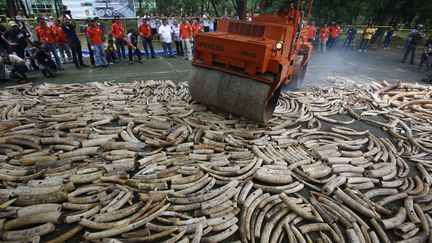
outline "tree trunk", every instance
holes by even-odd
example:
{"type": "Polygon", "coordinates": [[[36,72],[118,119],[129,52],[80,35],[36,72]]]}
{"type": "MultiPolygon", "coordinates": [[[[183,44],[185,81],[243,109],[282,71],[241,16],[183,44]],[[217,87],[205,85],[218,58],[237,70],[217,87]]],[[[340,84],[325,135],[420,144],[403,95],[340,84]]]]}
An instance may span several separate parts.
{"type": "Polygon", "coordinates": [[[138,13],[139,11],[139,16],[143,16],[142,5],[142,1],[144,0],[140,0],[138,1],[139,5],[139,8],[138,13]]]}
{"type": "MultiPolygon", "coordinates": [[[[375,19],[375,24],[378,25],[387,25],[389,22],[389,18],[390,18],[395,14],[396,8],[395,3],[391,0],[386,0],[384,4],[383,3],[383,8],[379,11],[377,16],[375,19]]],[[[380,27],[371,40],[371,44],[375,43],[377,40],[381,40],[385,32],[385,29],[381,28],[380,27]]]]}
{"type": "Polygon", "coordinates": [[[236,0],[236,9],[237,15],[239,18],[240,19],[244,19],[245,15],[244,17],[244,1],[248,1],[246,0],[236,0]]]}
{"type": "Polygon", "coordinates": [[[201,0],[201,12],[200,16],[203,16],[204,12],[205,4],[205,0],[201,0]]]}
{"type": "Polygon", "coordinates": [[[216,17],[220,16],[219,15],[218,12],[217,7],[214,0],[210,0],[211,3],[215,12],[216,17]]]}
{"type": "Polygon", "coordinates": [[[15,5],[14,0],[6,0],[7,11],[8,17],[15,17],[17,12],[16,10],[16,6],[15,5]]]}

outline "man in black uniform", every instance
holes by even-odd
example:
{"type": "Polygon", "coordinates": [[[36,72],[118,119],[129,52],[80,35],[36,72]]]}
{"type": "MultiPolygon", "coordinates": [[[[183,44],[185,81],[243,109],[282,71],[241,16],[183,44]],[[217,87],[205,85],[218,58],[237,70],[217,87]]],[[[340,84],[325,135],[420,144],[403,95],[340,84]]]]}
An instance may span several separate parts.
{"type": "Polygon", "coordinates": [[[26,31],[21,30],[18,25],[15,21],[11,21],[9,22],[10,28],[3,33],[2,38],[5,41],[12,47],[12,50],[16,52],[17,56],[18,56],[23,59],[25,58],[25,50],[27,43],[29,35],[26,31]]]}

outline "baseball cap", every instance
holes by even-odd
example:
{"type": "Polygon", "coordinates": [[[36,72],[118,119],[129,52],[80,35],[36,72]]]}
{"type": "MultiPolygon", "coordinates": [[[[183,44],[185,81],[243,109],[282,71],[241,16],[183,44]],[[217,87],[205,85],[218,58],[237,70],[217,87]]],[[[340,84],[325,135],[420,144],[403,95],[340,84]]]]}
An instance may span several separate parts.
{"type": "Polygon", "coordinates": [[[17,26],[17,23],[14,21],[9,21],[9,25],[10,27],[17,26]]]}

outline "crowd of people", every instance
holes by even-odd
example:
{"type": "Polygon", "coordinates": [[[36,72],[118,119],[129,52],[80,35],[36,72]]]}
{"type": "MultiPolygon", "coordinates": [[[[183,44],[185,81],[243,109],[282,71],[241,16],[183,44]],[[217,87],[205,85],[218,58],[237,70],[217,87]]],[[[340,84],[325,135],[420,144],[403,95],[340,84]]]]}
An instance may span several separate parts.
{"type": "Polygon", "coordinates": [[[31,70],[39,70],[47,77],[53,77],[57,71],[63,70],[63,65],[72,61],[77,69],[89,67],[83,60],[81,40],[78,36],[78,32],[84,33],[87,44],[90,63],[93,68],[107,68],[123,59],[127,59],[131,65],[135,63],[142,63],[142,54],[140,46],[144,49],[144,55],[148,58],[157,58],[153,42],[156,39],[160,40],[163,50],[163,56],[170,58],[180,56],[189,61],[193,60],[193,40],[198,33],[214,31],[215,25],[214,19],[207,12],[201,18],[179,17],[156,17],[150,14],[140,18],[136,28],[126,29],[120,17],[116,16],[110,28],[105,26],[98,18],[88,18],[82,26],[78,27],[70,12],[64,12],[60,18],[54,18],[38,17],[33,36],[30,25],[26,22],[15,19],[8,21],[9,29],[0,24],[0,60],[2,65],[0,69],[4,71],[0,78],[7,76],[25,82],[27,78],[26,73],[31,70]]]}
{"type": "MultiPolygon", "coordinates": [[[[329,27],[327,23],[318,28],[312,20],[308,30],[308,40],[316,45],[318,52],[325,53],[332,50],[341,50],[345,51],[349,49],[356,49],[355,43],[357,32],[357,26],[353,25],[345,31],[346,37],[344,42],[339,47],[338,44],[341,37],[344,32],[340,24],[334,23],[333,21],[329,27]]],[[[432,35],[427,39],[425,41],[425,33],[423,25],[419,24],[411,29],[408,35],[403,51],[403,56],[402,63],[406,62],[409,55],[411,55],[410,60],[411,65],[415,63],[415,56],[419,47],[424,43],[419,63],[420,70],[425,65],[428,71],[432,66],[432,35]]],[[[375,35],[378,29],[372,24],[368,24],[363,30],[360,42],[358,48],[358,52],[366,52],[374,35],[375,35]]],[[[382,47],[385,50],[389,50],[391,42],[398,29],[396,27],[392,27],[384,33],[384,43],[382,47]]]]}
{"type": "MultiPolygon", "coordinates": [[[[69,62],[74,64],[77,69],[85,68],[91,66],[95,68],[107,68],[123,59],[128,60],[129,64],[143,63],[142,55],[148,58],[156,58],[154,39],[160,40],[163,51],[163,56],[170,58],[180,56],[189,61],[193,60],[193,40],[199,32],[212,32],[217,28],[215,18],[206,12],[200,17],[188,16],[176,17],[175,15],[165,16],[146,15],[140,18],[135,28],[126,29],[124,21],[117,16],[112,21],[111,26],[106,26],[97,18],[88,18],[82,26],[78,26],[70,12],[66,11],[58,18],[37,17],[37,25],[33,31],[29,22],[13,18],[8,22],[9,29],[0,24],[0,78],[7,76],[25,82],[27,78],[25,73],[31,70],[39,70],[47,77],[53,77],[59,70],[63,70],[63,65],[69,62]],[[84,61],[81,40],[78,35],[79,31],[84,34],[90,61],[88,66],[84,61]]],[[[357,26],[353,25],[344,30],[339,23],[334,22],[317,27],[313,21],[308,27],[308,39],[315,44],[318,52],[325,53],[335,50],[343,50],[356,49],[357,26]],[[343,33],[347,37],[341,42],[343,33]]],[[[404,49],[402,62],[406,62],[410,55],[410,63],[414,64],[417,49],[424,43],[425,33],[422,25],[418,25],[410,31],[404,49]]],[[[378,29],[373,24],[369,24],[363,31],[358,46],[358,52],[366,52],[374,35],[378,29]]],[[[426,65],[428,69],[432,63],[432,35],[426,42],[419,63],[419,69],[426,65]]],[[[397,28],[390,28],[384,35],[384,50],[390,49],[392,39],[397,32],[397,28]]]]}

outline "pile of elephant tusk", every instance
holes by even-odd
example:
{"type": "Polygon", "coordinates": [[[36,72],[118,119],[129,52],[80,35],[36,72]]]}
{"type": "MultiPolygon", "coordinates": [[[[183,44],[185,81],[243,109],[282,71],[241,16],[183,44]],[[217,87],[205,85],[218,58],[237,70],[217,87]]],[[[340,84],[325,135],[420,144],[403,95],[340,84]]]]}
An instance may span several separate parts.
{"type": "Polygon", "coordinates": [[[333,84],[326,87],[313,87],[310,92],[282,93],[273,118],[265,126],[198,104],[189,97],[187,81],[176,85],[169,81],[152,81],[125,83],[95,83],[62,85],[46,84],[35,86],[28,84],[0,89],[0,237],[5,242],[59,242],[84,240],[95,242],[316,242],[432,242],[432,212],[432,87],[415,84],[389,83],[354,84],[340,78],[332,78],[333,84]]]}

